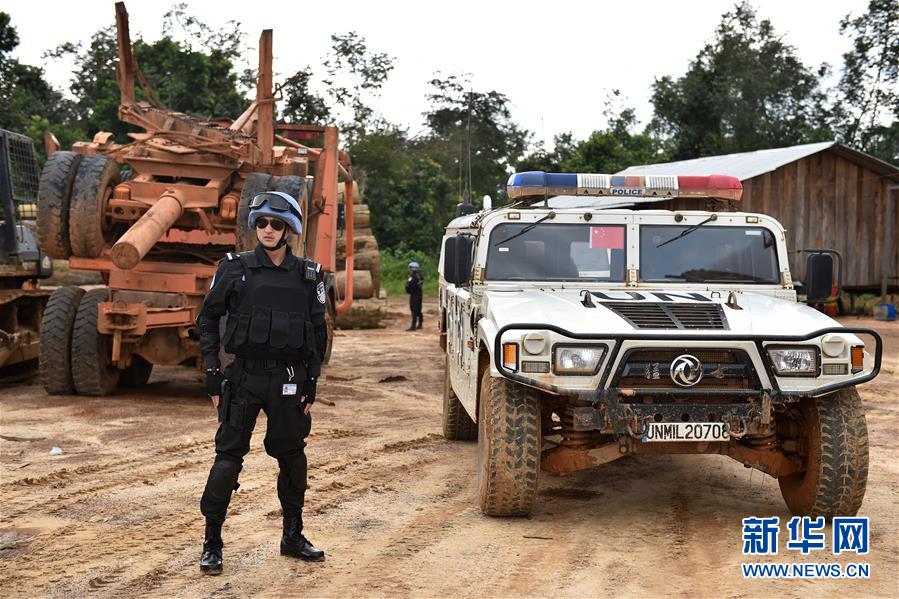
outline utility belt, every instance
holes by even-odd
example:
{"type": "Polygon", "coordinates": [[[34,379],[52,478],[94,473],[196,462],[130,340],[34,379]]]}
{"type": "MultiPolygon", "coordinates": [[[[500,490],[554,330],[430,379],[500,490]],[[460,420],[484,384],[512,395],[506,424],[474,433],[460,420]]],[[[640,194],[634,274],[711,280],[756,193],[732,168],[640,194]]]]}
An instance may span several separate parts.
{"type": "Polygon", "coordinates": [[[305,363],[301,360],[265,359],[246,358],[238,356],[233,361],[235,368],[252,371],[257,370],[271,370],[287,368],[291,366],[301,366],[304,372],[306,368],[305,363]]]}

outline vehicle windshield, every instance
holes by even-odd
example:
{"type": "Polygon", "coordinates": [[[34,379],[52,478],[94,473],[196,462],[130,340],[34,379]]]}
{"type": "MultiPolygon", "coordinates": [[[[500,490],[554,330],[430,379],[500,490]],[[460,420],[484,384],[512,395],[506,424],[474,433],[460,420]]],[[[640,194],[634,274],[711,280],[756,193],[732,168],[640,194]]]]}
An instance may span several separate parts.
{"type": "Polygon", "coordinates": [[[486,279],[496,281],[594,281],[623,282],[625,267],[625,243],[626,231],[624,225],[557,224],[544,222],[521,234],[524,229],[534,223],[506,223],[498,225],[491,231],[486,266],[486,279]]]}
{"type": "Polygon", "coordinates": [[[770,230],[760,227],[728,227],[707,225],[697,228],[679,238],[690,226],[657,226],[643,225],[640,230],[640,279],[644,282],[676,283],[685,282],[779,284],[779,274],[775,239],[770,230]]]}

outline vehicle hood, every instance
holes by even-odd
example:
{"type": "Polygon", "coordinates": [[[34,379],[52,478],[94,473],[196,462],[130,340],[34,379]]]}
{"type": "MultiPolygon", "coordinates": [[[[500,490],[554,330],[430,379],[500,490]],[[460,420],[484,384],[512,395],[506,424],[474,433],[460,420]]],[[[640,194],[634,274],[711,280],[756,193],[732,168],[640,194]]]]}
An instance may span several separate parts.
{"type": "Polygon", "coordinates": [[[841,326],[838,322],[803,304],[753,292],[736,292],[738,309],[727,306],[728,292],[695,291],[629,290],[591,290],[595,308],[584,307],[581,299],[583,290],[524,289],[495,291],[488,289],[484,292],[485,313],[499,329],[510,324],[550,324],[574,333],[608,335],[647,334],[696,335],[702,337],[721,335],[784,336],[806,334],[822,328],[841,326]],[[726,321],[726,328],[677,329],[653,328],[637,328],[616,310],[602,304],[613,303],[626,305],[670,303],[710,306],[717,304],[726,321]]]}

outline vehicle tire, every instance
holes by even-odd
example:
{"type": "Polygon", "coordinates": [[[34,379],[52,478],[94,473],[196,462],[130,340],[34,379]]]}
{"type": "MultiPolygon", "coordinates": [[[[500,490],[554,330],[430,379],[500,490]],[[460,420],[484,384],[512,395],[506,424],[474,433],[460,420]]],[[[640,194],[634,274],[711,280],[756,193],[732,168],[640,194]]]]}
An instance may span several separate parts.
{"type": "Polygon", "coordinates": [[[528,388],[503,378],[491,377],[489,367],[482,377],[479,398],[478,443],[478,486],[480,507],[483,513],[493,516],[525,516],[531,513],[537,491],[537,483],[540,466],[540,405],[538,395],[528,388]]]}
{"type": "Polygon", "coordinates": [[[140,356],[134,355],[131,363],[126,369],[122,370],[119,376],[118,383],[119,387],[131,388],[142,387],[147,384],[153,369],[153,364],[149,362],[140,356]]]}
{"type": "Polygon", "coordinates": [[[252,173],[247,176],[242,189],[236,224],[236,240],[235,249],[239,252],[252,250],[256,247],[257,241],[256,233],[247,226],[250,211],[249,204],[253,197],[263,192],[272,190],[273,184],[273,177],[265,173],[252,173]]]}
{"type": "Polygon", "coordinates": [[[478,439],[478,426],[470,417],[452,389],[450,378],[450,367],[449,356],[446,356],[445,363],[444,391],[443,396],[443,433],[445,439],[467,441],[478,439]]]}
{"type": "Polygon", "coordinates": [[[85,292],[82,288],[74,286],[59,287],[52,293],[44,310],[41,325],[39,355],[39,377],[46,392],[51,395],[73,394],[75,390],[71,368],[70,355],[73,327],[80,302],[85,292]]]}
{"type": "Polygon", "coordinates": [[[88,291],[81,300],[76,317],[73,331],[71,351],[72,359],[72,372],[75,388],[79,395],[100,396],[109,394],[116,386],[120,372],[110,360],[111,337],[100,334],[97,328],[99,303],[108,301],[108,289],[101,288],[88,291]]]}
{"type": "Polygon", "coordinates": [[[37,204],[37,233],[39,246],[44,253],[52,258],[67,259],[71,254],[69,227],[70,199],[78,167],[82,160],[82,155],[66,151],[57,151],[48,158],[40,176],[37,204]]]}
{"type": "Polygon", "coordinates": [[[321,364],[326,365],[329,363],[333,347],[336,318],[336,308],[333,300],[329,294],[327,301],[325,316],[325,319],[327,331],[327,342],[325,352],[321,364]]]}
{"type": "Polygon", "coordinates": [[[858,393],[853,387],[823,397],[802,399],[799,406],[801,445],[807,446],[807,455],[803,458],[805,471],[777,479],[786,504],[794,515],[815,517],[854,516],[860,508],[865,494],[869,459],[866,420],[858,393]]]}
{"type": "Polygon", "coordinates": [[[295,199],[302,208],[305,199],[304,195],[306,190],[305,179],[299,176],[282,176],[277,181],[274,190],[286,193],[295,199]]]}
{"type": "Polygon", "coordinates": [[[100,255],[107,244],[104,235],[107,203],[115,187],[120,181],[120,173],[114,161],[106,156],[94,155],[84,157],[78,169],[71,200],[69,226],[72,254],[78,257],[94,258],[100,255]]]}

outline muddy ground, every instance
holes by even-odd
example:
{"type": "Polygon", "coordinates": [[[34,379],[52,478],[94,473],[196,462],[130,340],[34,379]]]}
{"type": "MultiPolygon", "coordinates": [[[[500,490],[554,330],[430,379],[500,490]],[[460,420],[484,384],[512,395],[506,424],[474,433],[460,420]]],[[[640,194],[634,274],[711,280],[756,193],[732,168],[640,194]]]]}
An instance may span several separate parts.
{"type": "MultiPolygon", "coordinates": [[[[862,513],[872,518],[871,554],[862,559],[821,553],[805,557],[786,549],[783,530],[780,556],[750,561],[868,561],[872,567],[869,581],[746,581],[741,576],[741,519],[751,514],[788,517],[775,480],[721,456],[632,457],[565,478],[543,476],[538,507],[530,519],[490,519],[476,509],[475,443],[444,441],[440,433],[443,360],[437,342],[435,304],[428,304],[425,331],[408,334],[400,300],[391,305],[394,318],[383,331],[339,331],[332,360],[318,395],[336,402],[334,407],[316,403],[309,446],[310,480],[306,514],[307,534],[328,553],[325,563],[307,564],[279,556],[280,514],[275,491],[276,463],[264,454],[260,437],[254,440],[225,529],[225,574],[216,578],[200,576],[197,564],[203,531],[197,503],[212,460],[216,416],[195,375],[184,369],[159,368],[145,389],[100,399],[46,396],[38,385],[6,386],[0,393],[0,596],[143,595],[168,596],[608,596],[898,596],[899,588],[899,446],[896,429],[899,424],[899,325],[848,318],[847,322],[877,327],[888,337],[884,374],[860,390],[868,415],[871,449],[870,478],[862,513]],[[64,455],[47,456],[53,446],[62,447],[64,455]],[[388,376],[406,377],[398,382],[378,382],[388,376]]],[[[265,430],[262,413],[256,431],[265,430]]]]}

